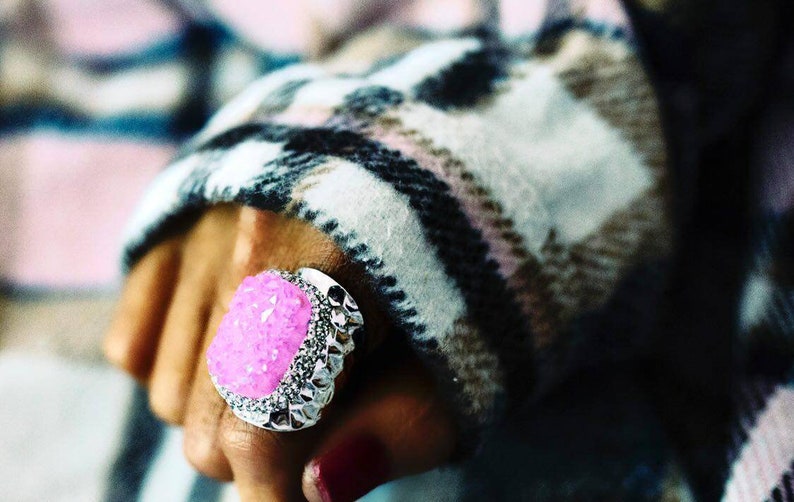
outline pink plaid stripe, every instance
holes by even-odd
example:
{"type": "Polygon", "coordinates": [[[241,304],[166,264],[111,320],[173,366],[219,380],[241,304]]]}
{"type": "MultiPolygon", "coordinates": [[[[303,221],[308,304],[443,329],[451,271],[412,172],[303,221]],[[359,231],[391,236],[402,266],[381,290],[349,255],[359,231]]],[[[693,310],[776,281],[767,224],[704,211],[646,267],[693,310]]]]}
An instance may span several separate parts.
{"type": "Polygon", "coordinates": [[[173,154],[172,145],[154,145],[126,140],[63,136],[56,133],[38,133],[0,139],[0,175],[4,182],[4,209],[0,214],[0,228],[4,236],[0,272],[5,280],[25,286],[80,287],[107,285],[118,276],[118,257],[121,246],[121,230],[146,186],[173,154]]]}

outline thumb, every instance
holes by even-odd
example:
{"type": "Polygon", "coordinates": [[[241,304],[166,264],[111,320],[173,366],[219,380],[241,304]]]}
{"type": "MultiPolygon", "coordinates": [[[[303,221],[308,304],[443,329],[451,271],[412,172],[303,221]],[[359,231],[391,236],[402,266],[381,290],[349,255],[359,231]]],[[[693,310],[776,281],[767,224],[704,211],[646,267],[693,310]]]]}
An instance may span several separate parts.
{"type": "Polygon", "coordinates": [[[305,466],[302,481],[303,494],[311,502],[340,502],[356,500],[379,485],[396,478],[429,470],[440,465],[449,459],[454,449],[455,429],[450,415],[438,397],[430,377],[418,361],[411,359],[388,371],[378,372],[387,375],[367,387],[344,415],[337,420],[335,428],[329,431],[313,457],[305,466]]]}

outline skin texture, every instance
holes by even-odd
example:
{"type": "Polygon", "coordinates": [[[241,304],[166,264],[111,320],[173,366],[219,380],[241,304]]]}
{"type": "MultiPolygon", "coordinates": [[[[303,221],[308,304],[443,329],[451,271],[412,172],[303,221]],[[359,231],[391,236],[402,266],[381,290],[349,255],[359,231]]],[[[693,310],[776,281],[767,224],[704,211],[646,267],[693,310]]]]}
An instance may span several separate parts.
{"type": "MultiPolygon", "coordinates": [[[[317,465],[335,461],[333,452],[363,434],[382,446],[388,480],[430,469],[446,461],[454,450],[455,434],[451,418],[434,389],[432,380],[401,339],[392,335],[387,318],[369,290],[363,274],[325,235],[303,222],[260,210],[224,205],[209,209],[186,234],[158,244],[134,266],[123,287],[116,314],[103,344],[106,358],[149,388],[151,410],[164,421],[184,427],[184,454],[195,469],[218,480],[233,480],[243,500],[345,500],[328,491],[317,465]],[[337,382],[337,394],[316,427],[291,433],[274,433],[245,423],[234,416],[211,384],[204,355],[236,288],[243,278],[269,268],[294,270],[304,265],[320,269],[337,279],[356,298],[367,323],[367,338],[363,347],[358,347],[337,382]]],[[[357,480],[357,485],[344,493],[366,492],[387,479],[357,480]]],[[[336,455],[341,463],[364,462],[355,455],[336,455]]],[[[331,473],[357,468],[353,465],[341,465],[342,469],[323,469],[331,473]]]]}

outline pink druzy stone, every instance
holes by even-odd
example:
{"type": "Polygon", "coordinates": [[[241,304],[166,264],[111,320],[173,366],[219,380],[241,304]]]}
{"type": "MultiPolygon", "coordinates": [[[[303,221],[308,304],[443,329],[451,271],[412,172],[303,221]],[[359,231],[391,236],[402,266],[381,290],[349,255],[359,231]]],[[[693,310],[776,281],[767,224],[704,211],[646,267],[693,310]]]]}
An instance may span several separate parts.
{"type": "Polygon", "coordinates": [[[238,288],[207,352],[209,372],[216,378],[217,383],[235,393],[254,399],[263,397],[273,392],[288,369],[300,346],[306,337],[312,312],[311,304],[305,293],[297,286],[271,272],[264,272],[254,276],[246,277],[238,288]]]}

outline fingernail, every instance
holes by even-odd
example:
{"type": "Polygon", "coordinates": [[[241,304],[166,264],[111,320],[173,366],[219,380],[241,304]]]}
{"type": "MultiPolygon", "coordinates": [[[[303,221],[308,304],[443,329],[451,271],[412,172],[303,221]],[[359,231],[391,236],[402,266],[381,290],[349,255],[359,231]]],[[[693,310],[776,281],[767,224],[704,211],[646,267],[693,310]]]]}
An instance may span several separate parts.
{"type": "Polygon", "coordinates": [[[390,465],[384,445],[375,437],[370,435],[359,435],[344,441],[334,448],[310,463],[309,467],[314,486],[323,502],[344,502],[356,500],[381,484],[387,481],[390,470],[390,465]]]}

